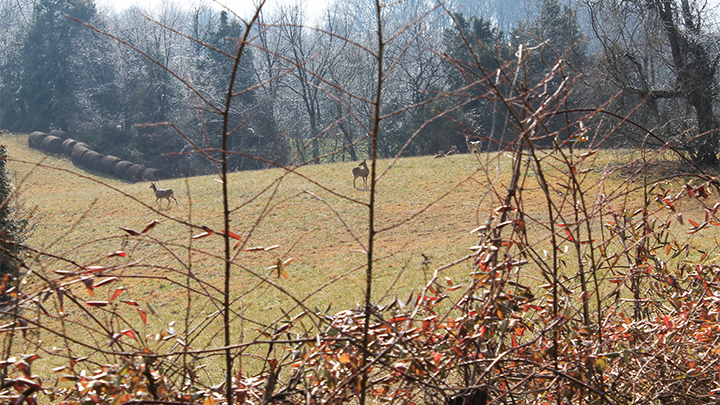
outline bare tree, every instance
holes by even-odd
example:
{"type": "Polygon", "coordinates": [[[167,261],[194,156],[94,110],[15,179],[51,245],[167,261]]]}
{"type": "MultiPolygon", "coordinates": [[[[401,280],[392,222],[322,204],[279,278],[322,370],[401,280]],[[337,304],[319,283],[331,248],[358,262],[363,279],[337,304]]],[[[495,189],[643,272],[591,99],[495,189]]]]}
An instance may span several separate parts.
{"type": "Polygon", "coordinates": [[[667,140],[682,143],[686,152],[696,164],[706,167],[716,166],[718,162],[718,120],[713,108],[716,102],[717,87],[716,78],[718,59],[712,55],[717,53],[718,45],[717,38],[710,34],[704,25],[706,20],[706,3],[683,0],[672,0],[633,2],[624,2],[612,0],[586,1],[592,20],[593,33],[602,46],[602,57],[599,65],[608,81],[633,100],[646,99],[654,117],[655,126],[664,128],[667,140]],[[675,101],[681,101],[689,108],[690,114],[678,115],[682,110],[675,101]]]}

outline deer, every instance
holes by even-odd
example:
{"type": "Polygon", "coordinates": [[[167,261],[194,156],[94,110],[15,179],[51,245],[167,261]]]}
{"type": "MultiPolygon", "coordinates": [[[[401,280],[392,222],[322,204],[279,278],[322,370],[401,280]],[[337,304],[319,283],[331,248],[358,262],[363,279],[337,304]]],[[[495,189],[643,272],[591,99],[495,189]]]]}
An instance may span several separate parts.
{"type": "Polygon", "coordinates": [[[480,154],[481,152],[482,146],[482,142],[480,141],[471,141],[467,135],[465,135],[466,144],[470,152],[480,154]]]}
{"type": "Polygon", "coordinates": [[[172,189],[158,189],[153,181],[150,187],[154,192],[156,197],[156,202],[160,206],[159,200],[164,198],[168,200],[168,208],[171,203],[170,199],[172,198],[176,203],[177,206],[179,204],[174,196],[174,193],[172,189]]]}
{"type": "Polygon", "coordinates": [[[356,179],[359,177],[363,178],[365,188],[367,189],[367,178],[369,174],[369,170],[368,168],[365,160],[363,160],[358,166],[353,168],[352,172],[354,177],[353,183],[353,187],[356,188],[355,183],[356,179]]]}
{"type": "Polygon", "coordinates": [[[457,152],[457,148],[456,145],[452,145],[450,149],[446,154],[445,152],[445,156],[450,156],[456,153],[457,152]]]}

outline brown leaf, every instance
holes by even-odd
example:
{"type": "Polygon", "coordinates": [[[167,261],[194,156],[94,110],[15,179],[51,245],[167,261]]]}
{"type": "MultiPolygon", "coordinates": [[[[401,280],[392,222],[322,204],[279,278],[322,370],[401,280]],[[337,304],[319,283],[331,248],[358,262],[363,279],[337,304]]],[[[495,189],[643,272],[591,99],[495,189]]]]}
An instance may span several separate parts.
{"type": "Polygon", "coordinates": [[[94,307],[103,307],[108,305],[110,303],[107,301],[86,301],[85,304],[86,305],[94,307]]]}
{"type": "Polygon", "coordinates": [[[155,219],[154,219],[145,227],[141,233],[144,234],[151,230],[152,229],[158,224],[161,222],[155,219]]]}
{"type": "Polygon", "coordinates": [[[106,284],[108,284],[112,282],[117,281],[117,277],[108,277],[95,284],[94,287],[100,287],[106,284]]]}
{"type": "Polygon", "coordinates": [[[141,234],[138,232],[128,228],[120,227],[119,228],[119,229],[131,235],[132,236],[137,236],[141,234]]]}

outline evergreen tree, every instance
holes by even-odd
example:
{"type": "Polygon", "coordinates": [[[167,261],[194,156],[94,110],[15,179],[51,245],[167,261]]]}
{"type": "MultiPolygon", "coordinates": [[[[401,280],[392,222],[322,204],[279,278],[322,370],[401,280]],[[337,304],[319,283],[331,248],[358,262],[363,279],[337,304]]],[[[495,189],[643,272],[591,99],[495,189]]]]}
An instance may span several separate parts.
{"type": "Polygon", "coordinates": [[[464,92],[475,97],[473,101],[467,102],[467,98],[461,100],[467,104],[459,111],[459,116],[455,119],[461,123],[464,129],[460,131],[453,131],[454,137],[452,144],[460,145],[461,150],[465,148],[465,140],[462,133],[472,136],[479,134],[488,138],[501,136],[499,133],[492,133],[493,119],[496,109],[483,95],[487,90],[488,85],[487,80],[494,76],[494,72],[499,68],[498,61],[502,62],[508,58],[509,50],[504,44],[504,33],[492,25],[491,21],[481,16],[473,16],[468,19],[460,13],[456,13],[454,17],[456,27],[446,29],[444,35],[444,43],[447,54],[451,62],[448,66],[448,84],[453,88],[460,88],[475,83],[464,92]]]}
{"type": "Polygon", "coordinates": [[[92,0],[39,0],[34,5],[33,18],[24,40],[20,55],[22,61],[21,86],[17,93],[18,107],[20,111],[19,122],[10,123],[9,127],[21,130],[48,130],[52,128],[67,129],[70,124],[73,107],[72,98],[77,71],[73,67],[71,59],[77,48],[80,37],[85,28],[66,17],[71,16],[82,21],[89,21],[96,13],[95,6],[92,0]]]}
{"type": "MultiPolygon", "coordinates": [[[[5,285],[5,291],[11,285],[15,285],[19,278],[20,262],[18,258],[19,245],[22,241],[26,223],[25,219],[18,219],[14,217],[15,211],[12,199],[12,186],[6,170],[7,154],[7,150],[5,145],[0,145],[0,284],[5,285]]],[[[8,298],[4,293],[0,297],[0,301],[4,301],[8,298]]]]}
{"type": "MultiPolygon", "coordinates": [[[[246,122],[247,117],[253,117],[253,110],[255,106],[255,92],[246,90],[253,86],[255,82],[254,78],[253,55],[249,48],[245,48],[240,63],[233,87],[233,97],[231,107],[230,121],[228,126],[229,130],[239,128],[228,137],[228,150],[238,153],[227,158],[231,171],[257,168],[257,162],[240,155],[258,155],[261,148],[261,138],[251,128],[250,122],[246,122]]],[[[230,20],[226,11],[221,11],[217,28],[209,34],[208,45],[220,51],[205,49],[197,63],[199,88],[207,94],[214,104],[220,108],[224,107],[234,61],[230,56],[235,56],[240,39],[245,32],[237,20],[230,20]]],[[[219,148],[222,128],[222,116],[218,114],[206,114],[204,126],[208,133],[212,148],[219,148]]]]}

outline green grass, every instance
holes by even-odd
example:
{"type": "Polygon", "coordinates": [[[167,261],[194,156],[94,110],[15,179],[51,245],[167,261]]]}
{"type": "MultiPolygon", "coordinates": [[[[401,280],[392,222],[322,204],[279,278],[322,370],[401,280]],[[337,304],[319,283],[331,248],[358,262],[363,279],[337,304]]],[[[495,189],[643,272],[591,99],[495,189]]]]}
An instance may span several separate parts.
{"type": "MultiPolygon", "coordinates": [[[[148,183],[128,183],[75,168],[69,160],[49,157],[27,147],[27,135],[4,136],[9,152],[9,167],[21,204],[35,228],[26,243],[36,250],[67,259],[36,255],[26,259],[33,272],[23,289],[29,294],[48,285],[37,277],[59,279],[58,271],[78,271],[77,265],[121,266],[109,272],[121,281],[97,289],[93,298],[78,281],[66,287],[85,300],[105,300],[120,284],[127,289],[120,298],[135,300],[140,307],[114,303],[125,321],[104,312],[97,316],[116,330],[132,327],[143,337],[162,332],[173,321],[175,330],[193,329],[218,308],[207,298],[195,294],[189,302],[184,284],[220,300],[223,286],[222,238],[216,235],[199,239],[190,239],[203,231],[185,224],[222,230],[221,186],[215,175],[157,182],[160,188],[173,188],[180,205],[158,206],[148,183]],[[154,219],[160,222],[146,237],[133,238],[120,227],[140,231],[154,219]],[[150,303],[159,315],[149,315],[147,326],[140,322],[137,307],[150,314],[150,303]],[[105,257],[116,250],[127,251],[128,257],[105,257]],[[187,280],[189,271],[205,284],[187,280]],[[51,167],[35,166],[36,161],[51,167]]],[[[231,277],[233,309],[243,314],[244,321],[236,320],[235,340],[242,328],[250,339],[266,325],[271,324],[294,305],[289,295],[301,299],[306,307],[325,309],[332,304],[332,312],[355,307],[364,297],[369,191],[352,188],[354,162],[301,167],[294,173],[279,169],[232,173],[229,178],[232,231],[243,238],[245,248],[277,246],[269,251],[237,250],[231,277]],[[297,258],[287,268],[287,280],[267,267],[291,257],[297,258]],[[276,285],[262,283],[264,277],[276,285]]],[[[395,295],[404,300],[411,292],[419,292],[436,268],[464,258],[478,239],[469,232],[485,222],[489,212],[501,205],[510,179],[511,156],[484,153],[479,160],[466,153],[439,159],[424,157],[400,159],[386,172],[391,160],[378,161],[376,231],[373,296],[388,303],[395,295]],[[432,261],[423,267],[424,256],[432,261]]],[[[619,174],[608,174],[608,168],[629,157],[603,152],[584,165],[594,169],[580,176],[587,201],[592,205],[601,193],[614,198],[613,206],[641,207],[642,193],[629,191],[636,185],[619,174]]],[[[528,219],[529,240],[538,251],[549,248],[544,220],[548,204],[535,178],[527,175],[522,186],[522,208],[528,219]]],[[[195,349],[222,346],[217,316],[208,329],[194,335],[189,343],[195,349]]],[[[551,187],[567,182],[567,175],[556,162],[543,160],[551,187]]],[[[464,279],[473,269],[467,261],[442,272],[441,278],[464,279]]],[[[64,303],[68,321],[92,322],[81,310],[64,303]]],[[[558,196],[557,207],[572,220],[573,202],[558,196]]],[[[704,210],[700,203],[689,203],[685,216],[700,219],[704,210]]],[[[60,347],[62,342],[47,331],[33,336],[60,347]]],[[[82,341],[87,333],[80,328],[68,332],[82,341]]],[[[710,243],[718,234],[714,232],[696,243],[710,243]]],[[[158,351],[163,343],[150,340],[147,346],[158,351]]],[[[34,350],[32,341],[23,341],[25,351],[34,350]]],[[[593,223],[594,232],[599,232],[601,224],[593,223]]],[[[49,304],[51,313],[60,310],[49,304]]],[[[59,281],[78,280],[71,277],[59,281]]]]}

